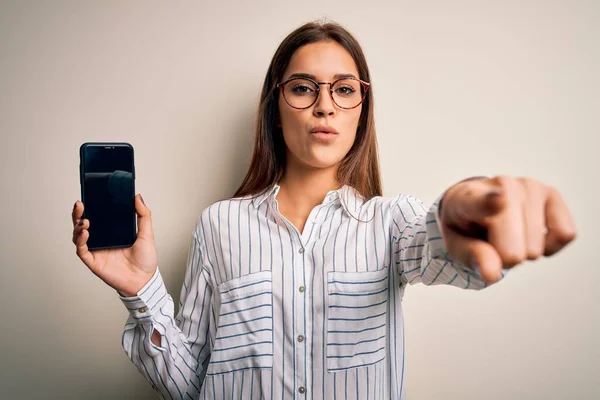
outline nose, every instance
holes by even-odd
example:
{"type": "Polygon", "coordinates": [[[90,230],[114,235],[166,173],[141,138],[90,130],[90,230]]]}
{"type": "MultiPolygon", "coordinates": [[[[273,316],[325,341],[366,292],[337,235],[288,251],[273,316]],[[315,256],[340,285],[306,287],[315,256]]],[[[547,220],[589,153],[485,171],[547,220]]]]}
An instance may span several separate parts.
{"type": "Polygon", "coordinates": [[[327,116],[331,116],[335,114],[336,110],[335,105],[331,96],[329,86],[321,87],[318,94],[317,100],[314,106],[314,110],[313,112],[315,116],[320,117],[327,116]]]}

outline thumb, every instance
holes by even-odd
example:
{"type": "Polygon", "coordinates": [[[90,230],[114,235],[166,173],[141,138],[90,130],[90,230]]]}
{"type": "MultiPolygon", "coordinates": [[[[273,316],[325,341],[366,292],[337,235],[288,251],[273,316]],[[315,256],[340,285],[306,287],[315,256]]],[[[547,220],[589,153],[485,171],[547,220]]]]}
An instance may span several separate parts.
{"type": "Polygon", "coordinates": [[[135,195],[135,208],[137,216],[138,233],[138,237],[145,239],[152,239],[153,235],[151,215],[151,211],[146,205],[141,194],[135,195]]]}
{"type": "Polygon", "coordinates": [[[467,226],[471,223],[482,223],[487,218],[497,214],[503,210],[507,203],[507,197],[504,191],[494,184],[489,180],[475,180],[461,183],[450,189],[444,197],[444,211],[442,217],[445,222],[450,225],[462,228],[467,226]]]}

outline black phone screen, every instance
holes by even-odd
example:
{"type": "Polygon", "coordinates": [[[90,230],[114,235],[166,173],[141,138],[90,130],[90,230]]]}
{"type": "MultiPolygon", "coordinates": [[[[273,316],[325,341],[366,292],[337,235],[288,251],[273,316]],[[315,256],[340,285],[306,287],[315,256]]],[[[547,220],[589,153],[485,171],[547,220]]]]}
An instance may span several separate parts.
{"type": "Polygon", "coordinates": [[[136,217],[134,203],[135,190],[134,185],[134,167],[133,148],[130,144],[87,143],[82,145],[80,150],[81,162],[80,170],[82,190],[82,200],[84,204],[84,217],[90,220],[88,244],[89,249],[128,247],[134,244],[136,237],[136,217]]]}

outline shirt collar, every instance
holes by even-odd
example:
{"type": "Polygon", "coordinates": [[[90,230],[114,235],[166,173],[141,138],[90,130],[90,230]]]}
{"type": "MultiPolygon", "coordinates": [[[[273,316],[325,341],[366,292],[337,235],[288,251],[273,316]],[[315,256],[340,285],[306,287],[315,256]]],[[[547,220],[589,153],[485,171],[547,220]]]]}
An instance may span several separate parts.
{"type": "MultiPolygon", "coordinates": [[[[357,207],[363,204],[364,199],[356,189],[348,185],[345,185],[338,189],[329,191],[323,200],[323,204],[329,204],[333,202],[341,202],[342,206],[344,207],[345,211],[352,215],[355,214],[357,207]]],[[[264,201],[270,198],[275,198],[281,187],[276,183],[270,187],[261,192],[260,194],[253,198],[253,203],[256,208],[259,208],[264,201]]]]}
{"type": "Polygon", "coordinates": [[[269,187],[253,198],[253,203],[256,208],[259,208],[262,203],[268,198],[272,196],[274,196],[278,193],[280,186],[276,183],[269,187]]]}

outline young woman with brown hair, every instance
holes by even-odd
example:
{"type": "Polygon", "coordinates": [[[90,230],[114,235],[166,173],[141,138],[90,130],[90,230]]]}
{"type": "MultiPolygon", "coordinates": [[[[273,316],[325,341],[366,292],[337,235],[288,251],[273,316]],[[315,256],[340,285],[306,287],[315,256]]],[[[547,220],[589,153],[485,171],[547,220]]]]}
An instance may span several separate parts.
{"type": "Polygon", "coordinates": [[[576,237],[571,215],[557,191],[533,179],[504,177],[470,178],[447,189],[429,209],[412,196],[382,197],[369,70],[359,43],[343,27],[332,23],[309,23],[292,32],[279,46],[268,69],[262,91],[257,120],[254,153],[248,173],[232,199],[217,202],[202,212],[195,226],[177,315],[159,272],[149,210],[139,194],[135,199],[139,230],[138,239],[132,248],[91,252],[87,248],[89,220],[80,220],[84,205],[77,201],[72,216],[77,254],[90,270],[119,292],[130,313],[123,336],[123,347],[132,361],[163,398],[252,399],[396,399],[405,397],[402,297],[407,283],[448,284],[477,290],[499,280],[507,268],[557,252],[576,237]]]}

